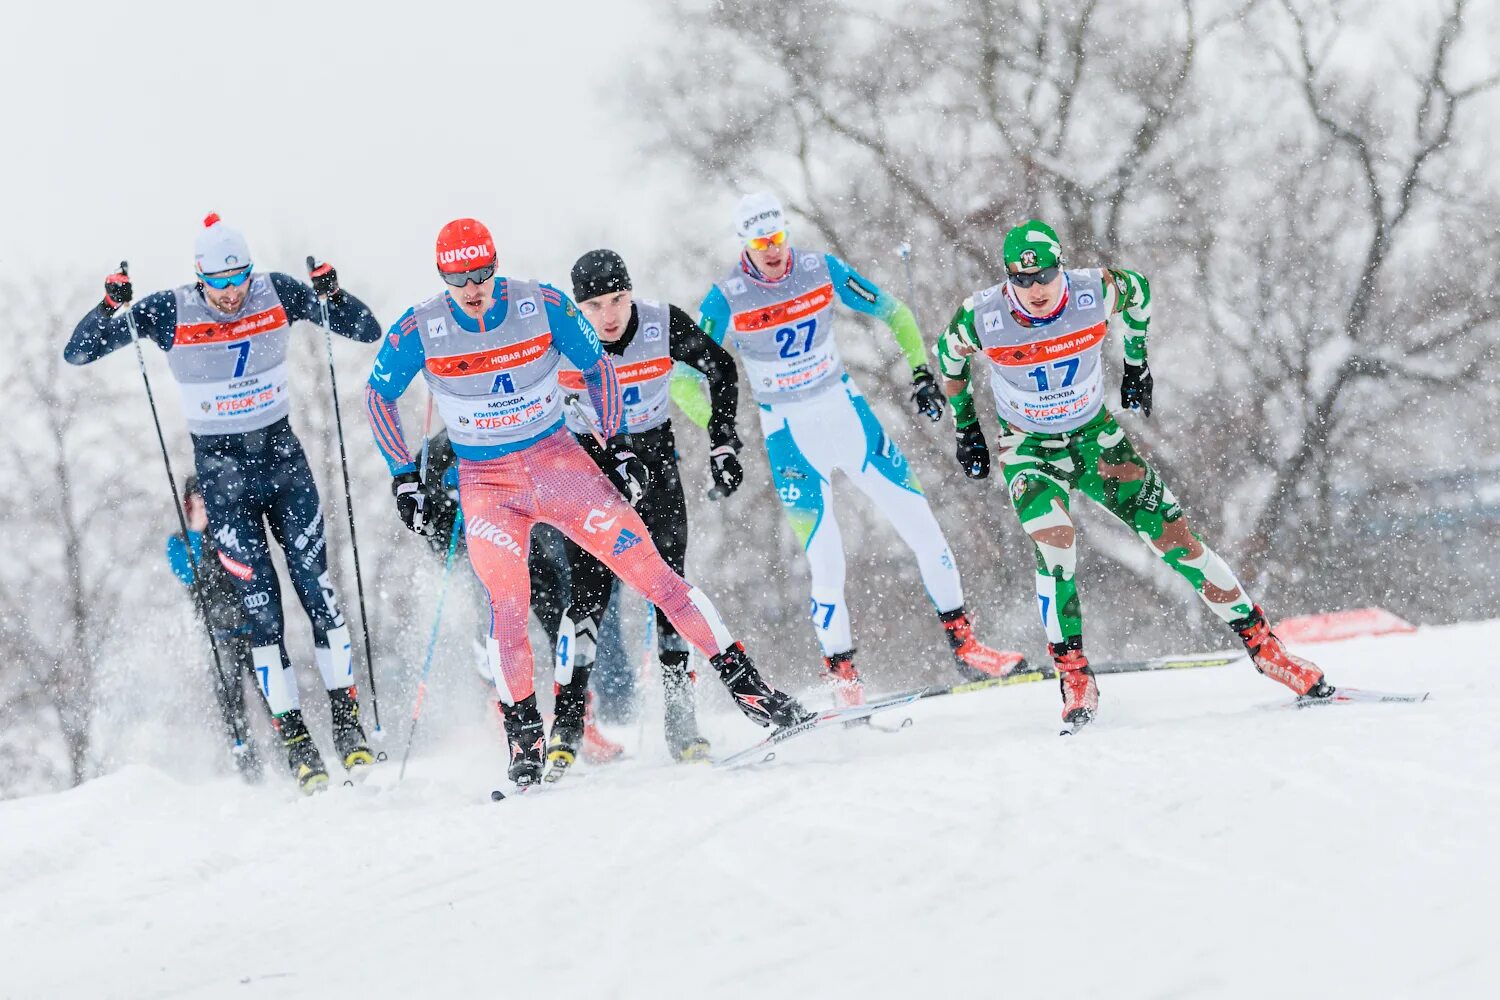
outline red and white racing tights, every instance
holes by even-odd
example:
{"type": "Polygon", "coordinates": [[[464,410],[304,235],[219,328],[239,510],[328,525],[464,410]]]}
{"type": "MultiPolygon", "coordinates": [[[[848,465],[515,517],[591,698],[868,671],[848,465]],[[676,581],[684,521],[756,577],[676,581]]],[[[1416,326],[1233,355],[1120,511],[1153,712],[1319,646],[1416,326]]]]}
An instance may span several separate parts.
{"type": "Polygon", "coordinates": [[[708,597],[677,575],[659,554],[643,522],[569,432],[563,428],[522,451],[483,461],[459,460],[460,495],[470,562],[488,592],[491,608],[489,660],[500,701],[511,705],[534,693],[534,664],[527,631],[530,596],[528,553],[531,527],[538,521],[554,525],[662,611],[686,641],[709,658],[728,648],[734,641],[708,597]]]}

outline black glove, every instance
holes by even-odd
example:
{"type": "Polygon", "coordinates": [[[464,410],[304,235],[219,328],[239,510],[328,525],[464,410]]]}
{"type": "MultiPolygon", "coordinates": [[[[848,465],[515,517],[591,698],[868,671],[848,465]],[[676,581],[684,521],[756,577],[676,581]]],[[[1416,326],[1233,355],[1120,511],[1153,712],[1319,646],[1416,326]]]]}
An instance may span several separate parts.
{"type": "Polygon", "coordinates": [[[645,494],[650,482],[649,470],[645,464],[635,453],[628,434],[619,434],[607,441],[605,453],[605,471],[612,482],[632,507],[637,506],[645,494]]]}
{"type": "Polygon", "coordinates": [[[710,496],[715,499],[732,495],[743,482],[743,470],[734,448],[728,445],[723,445],[710,450],[710,466],[711,476],[715,484],[715,490],[710,496]]]}
{"type": "Polygon", "coordinates": [[[956,457],[968,478],[977,480],[987,478],[990,470],[990,458],[986,442],[978,420],[969,425],[958,429],[956,457]]]}
{"type": "Polygon", "coordinates": [[[340,289],[336,270],[327,262],[317,263],[313,257],[307,259],[310,280],[316,295],[321,298],[333,299],[340,294],[340,289]]]}
{"type": "Polygon", "coordinates": [[[941,421],[946,401],[927,365],[920,365],[913,370],[912,386],[914,390],[911,397],[919,414],[925,415],[933,422],[941,421]]]}
{"type": "Polygon", "coordinates": [[[457,518],[460,504],[445,491],[441,490],[434,494],[429,492],[423,505],[422,516],[426,535],[432,548],[440,554],[446,553],[457,518]]]}
{"type": "Polygon", "coordinates": [[[1152,409],[1153,378],[1146,364],[1134,365],[1127,363],[1124,367],[1121,384],[1121,405],[1123,410],[1140,409],[1145,417],[1149,417],[1152,409]]]}
{"type": "Polygon", "coordinates": [[[396,501],[399,516],[408,529],[420,535],[430,535],[430,527],[426,517],[425,498],[420,485],[420,479],[417,472],[413,471],[396,475],[392,481],[392,491],[396,501]]]}
{"type": "Polygon", "coordinates": [[[117,311],[131,302],[133,297],[133,287],[122,262],[121,270],[106,277],[105,282],[105,294],[100,306],[106,316],[112,316],[117,311]]]}

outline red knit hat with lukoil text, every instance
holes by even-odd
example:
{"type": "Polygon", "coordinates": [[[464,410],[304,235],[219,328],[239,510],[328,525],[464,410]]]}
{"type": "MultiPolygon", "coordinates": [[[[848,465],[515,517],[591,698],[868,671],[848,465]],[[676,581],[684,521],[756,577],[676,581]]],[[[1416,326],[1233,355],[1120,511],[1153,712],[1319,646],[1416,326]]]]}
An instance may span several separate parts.
{"type": "Polygon", "coordinates": [[[436,242],[436,258],[438,270],[443,273],[459,273],[495,264],[496,258],[493,240],[489,231],[483,224],[473,218],[463,218],[451,221],[440,230],[436,242]]]}

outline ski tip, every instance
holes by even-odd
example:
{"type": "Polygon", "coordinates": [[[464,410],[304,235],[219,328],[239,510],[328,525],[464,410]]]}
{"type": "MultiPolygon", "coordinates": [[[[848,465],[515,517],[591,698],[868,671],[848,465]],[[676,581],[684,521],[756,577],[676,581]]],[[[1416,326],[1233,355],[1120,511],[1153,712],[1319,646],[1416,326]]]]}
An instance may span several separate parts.
{"type": "Polygon", "coordinates": [[[385,751],[380,751],[376,753],[376,762],[384,762],[388,760],[388,756],[385,751]]]}
{"type": "Polygon", "coordinates": [[[353,788],[355,785],[354,780],[346,778],[343,782],[343,787],[349,788],[353,788]]]}
{"type": "Polygon", "coordinates": [[[504,800],[506,796],[504,792],[498,789],[493,789],[490,794],[490,798],[492,802],[499,802],[504,800]]]}

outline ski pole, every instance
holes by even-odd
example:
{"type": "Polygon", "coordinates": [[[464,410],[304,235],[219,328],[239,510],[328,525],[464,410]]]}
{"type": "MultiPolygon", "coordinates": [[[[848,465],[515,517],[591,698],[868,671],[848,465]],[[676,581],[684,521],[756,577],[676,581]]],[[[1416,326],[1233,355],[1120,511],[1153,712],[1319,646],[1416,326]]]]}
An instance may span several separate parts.
{"type": "Polygon", "coordinates": [[[565,404],[573,410],[580,421],[587,427],[589,432],[601,449],[607,449],[607,444],[596,424],[590,415],[583,407],[577,396],[569,395],[565,399],[565,404]]]}
{"type": "Polygon", "coordinates": [[[435,615],[430,635],[408,730],[408,735],[398,775],[398,781],[404,778],[404,774],[413,743],[414,734],[418,724],[425,698],[427,680],[432,663],[444,605],[458,540],[463,524],[463,515],[461,507],[455,518],[450,537],[435,615]]]}
{"type": "Polygon", "coordinates": [[[910,308],[914,301],[915,289],[910,259],[912,247],[908,242],[903,242],[895,248],[903,263],[908,287],[908,305],[910,308]]]}
{"type": "MultiPolygon", "coordinates": [[[[195,606],[208,638],[219,682],[227,698],[231,689],[227,681],[218,645],[209,622],[203,595],[198,585],[196,565],[192,558],[191,541],[182,502],[179,496],[145,363],[137,326],[129,303],[125,303],[125,318],[131,337],[165,467],[173,504],[188,556],[189,567],[193,582],[191,587],[195,606]]],[[[244,734],[241,730],[241,717],[231,719],[237,752],[245,746],[244,734]]],[[[128,262],[121,260],[120,274],[128,276],[128,262]]]]}
{"type": "MultiPolygon", "coordinates": [[[[380,720],[375,674],[357,538],[348,464],[340,411],[332,342],[332,335],[327,297],[319,296],[336,427],[354,567],[358,601],[374,722],[374,736],[382,739],[384,735],[380,720]]],[[[310,276],[317,263],[313,256],[307,256],[306,263],[310,276]]]]}

